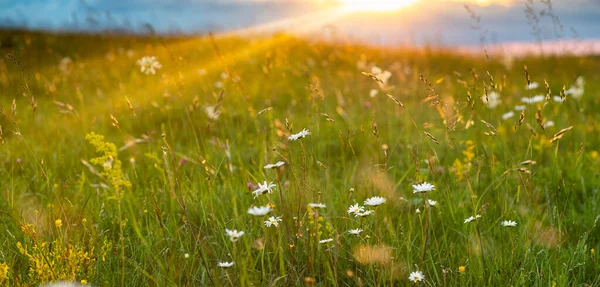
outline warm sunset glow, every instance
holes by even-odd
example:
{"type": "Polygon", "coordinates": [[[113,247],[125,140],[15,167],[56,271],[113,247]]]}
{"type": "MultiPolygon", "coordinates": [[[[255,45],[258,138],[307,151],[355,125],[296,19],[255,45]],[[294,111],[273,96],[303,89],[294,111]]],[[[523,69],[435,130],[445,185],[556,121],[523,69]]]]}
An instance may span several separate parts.
{"type": "Polygon", "coordinates": [[[421,0],[340,0],[346,10],[351,11],[374,11],[379,12],[394,11],[411,5],[421,0]]]}

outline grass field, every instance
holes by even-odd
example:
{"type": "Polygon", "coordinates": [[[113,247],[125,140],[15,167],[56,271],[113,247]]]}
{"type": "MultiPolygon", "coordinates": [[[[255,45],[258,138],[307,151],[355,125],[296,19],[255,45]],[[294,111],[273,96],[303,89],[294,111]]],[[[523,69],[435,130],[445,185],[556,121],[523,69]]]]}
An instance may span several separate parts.
{"type": "Polygon", "coordinates": [[[304,40],[286,35],[260,38],[169,38],[121,36],[59,35],[17,31],[1,32],[0,91],[1,116],[0,177],[0,286],[29,286],[63,280],[105,286],[600,286],[598,249],[600,147],[599,58],[562,56],[512,59],[506,57],[463,55],[440,49],[398,50],[304,40]],[[162,67],[153,74],[142,73],[137,61],[145,56],[155,56],[162,67]],[[430,182],[436,189],[414,194],[413,185],[430,182]],[[364,206],[365,200],[377,196],[387,200],[378,206],[364,206]],[[268,215],[250,215],[248,209],[267,205],[268,215]],[[306,128],[311,134],[291,141],[287,139],[306,128]],[[275,184],[271,194],[257,185],[264,182],[275,184]],[[354,203],[364,207],[364,214],[349,210],[354,203]],[[225,230],[245,232],[241,237],[230,237],[225,230]],[[425,278],[421,281],[411,281],[418,270],[425,278]],[[282,161],[281,166],[266,170],[264,166],[282,161]],[[503,226],[510,219],[517,226],[503,226]]]}

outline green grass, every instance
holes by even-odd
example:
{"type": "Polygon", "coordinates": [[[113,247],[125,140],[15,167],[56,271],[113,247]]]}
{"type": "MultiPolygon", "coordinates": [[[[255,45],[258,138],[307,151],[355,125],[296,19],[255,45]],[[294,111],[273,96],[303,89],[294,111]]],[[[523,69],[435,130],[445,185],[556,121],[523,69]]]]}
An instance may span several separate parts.
{"type": "Polygon", "coordinates": [[[258,39],[222,38],[167,39],[124,36],[55,35],[16,31],[1,32],[3,59],[0,66],[2,144],[0,148],[0,262],[9,268],[2,285],[25,286],[60,280],[84,281],[95,286],[295,286],[410,286],[409,272],[420,270],[425,276],[424,286],[598,286],[600,282],[597,254],[600,235],[595,223],[600,212],[599,176],[599,59],[594,57],[533,57],[508,61],[501,57],[461,55],[448,50],[401,50],[312,42],[284,35],[258,39]],[[578,100],[570,96],[561,104],[552,101],[527,105],[521,126],[518,112],[506,121],[501,116],[522,103],[519,99],[545,93],[544,79],[554,95],[574,84],[579,75],[586,81],[584,95],[578,100]],[[356,65],[361,58],[392,73],[389,90],[370,98],[370,90],[380,87],[356,65]],[[362,218],[346,213],[349,206],[376,195],[388,199],[372,215],[362,218]],[[264,227],[266,218],[247,215],[249,206],[275,205],[272,214],[284,219],[279,227],[264,227]],[[142,75],[135,61],[146,55],[156,56],[163,66],[155,75],[142,75]],[[278,185],[274,193],[254,198],[248,184],[266,181],[278,185]],[[501,103],[493,110],[485,106],[481,99],[485,89],[501,94],[501,103]],[[412,185],[425,181],[436,185],[436,190],[423,195],[413,194],[412,185]],[[220,116],[211,122],[203,107],[219,103],[220,116]],[[306,127],[312,135],[294,142],[285,138],[306,127]],[[536,91],[526,91],[525,64],[532,80],[541,84],[536,91]],[[224,229],[237,229],[245,232],[238,242],[231,242],[224,229]],[[543,130],[535,119],[539,107],[543,122],[552,121],[556,124],[543,130]],[[264,171],[264,164],[285,161],[283,168],[264,171]],[[559,130],[572,126],[559,141],[549,142],[559,130]],[[306,207],[309,202],[325,203],[326,209],[312,210],[306,207]],[[511,228],[500,226],[502,220],[515,220],[519,225],[511,228]],[[104,135],[104,140],[85,141],[89,133],[104,135]],[[65,56],[73,63],[62,71],[59,64],[65,56]],[[347,229],[362,228],[360,236],[346,234],[347,229]],[[232,268],[216,267],[222,261],[236,262],[232,268]],[[425,208],[425,199],[438,201],[435,207],[425,208]],[[464,219],[479,214],[481,218],[466,224],[464,219]],[[404,104],[402,108],[385,94],[389,93],[404,104]],[[536,161],[536,165],[519,165],[526,160],[536,161]],[[112,158],[112,169],[101,166],[112,158]],[[325,238],[334,238],[331,243],[318,244],[325,238]],[[107,152],[97,153],[94,143],[107,152]],[[110,152],[112,142],[119,154],[110,152]]]}

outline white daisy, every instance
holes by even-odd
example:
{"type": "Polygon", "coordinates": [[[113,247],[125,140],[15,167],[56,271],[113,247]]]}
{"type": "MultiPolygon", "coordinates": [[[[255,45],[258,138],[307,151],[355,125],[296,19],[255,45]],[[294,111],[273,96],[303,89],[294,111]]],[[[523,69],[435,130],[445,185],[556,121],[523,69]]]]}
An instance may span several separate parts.
{"type": "Polygon", "coordinates": [[[372,89],[369,94],[370,97],[373,98],[378,94],[378,90],[374,89],[372,89]]]}
{"type": "Polygon", "coordinates": [[[364,207],[357,205],[359,204],[355,204],[351,206],[350,206],[348,210],[347,211],[348,214],[354,213],[354,214],[363,212],[364,211],[364,207]]]}
{"type": "Polygon", "coordinates": [[[562,103],[567,99],[565,98],[563,98],[559,96],[554,95],[556,96],[553,96],[553,99],[555,102],[562,103]]]}
{"type": "Polygon", "coordinates": [[[331,238],[327,239],[321,240],[318,242],[322,244],[324,243],[328,243],[333,241],[333,239],[331,238]]]}
{"type": "Polygon", "coordinates": [[[259,207],[254,206],[248,209],[248,214],[250,214],[256,216],[263,216],[271,212],[271,208],[269,206],[265,206],[259,207]]]}
{"type": "Polygon", "coordinates": [[[346,231],[350,234],[354,235],[358,235],[363,232],[363,230],[359,228],[360,229],[354,229],[346,231]]]}
{"type": "Polygon", "coordinates": [[[470,217],[465,219],[464,222],[465,224],[473,221],[481,217],[481,215],[477,215],[474,217],[475,216],[470,216],[470,217]]]}
{"type": "Polygon", "coordinates": [[[526,106],[524,105],[518,105],[513,108],[517,111],[522,111],[526,109],[526,106]]]}
{"type": "Polygon", "coordinates": [[[435,190],[435,188],[432,184],[425,182],[420,184],[414,185],[412,185],[413,189],[413,193],[424,193],[426,192],[435,190]]]}
{"type": "Polygon", "coordinates": [[[552,127],[556,124],[552,121],[548,121],[543,124],[544,128],[552,127]]]}
{"type": "Polygon", "coordinates": [[[273,226],[277,227],[279,226],[279,222],[283,221],[282,220],[281,216],[277,217],[271,216],[268,220],[264,222],[265,226],[269,227],[273,226]]]}
{"type": "Polygon", "coordinates": [[[227,229],[226,230],[226,234],[231,238],[229,239],[233,242],[237,242],[238,241],[240,237],[244,235],[244,231],[231,230],[227,229]]]}
{"type": "Polygon", "coordinates": [[[528,90],[534,90],[538,88],[539,86],[540,85],[536,82],[533,82],[528,85],[526,85],[525,89],[528,90]]]}
{"type": "Polygon", "coordinates": [[[204,105],[204,110],[207,116],[210,120],[215,120],[219,118],[220,113],[217,109],[216,106],[206,105],[205,107],[204,105]]]}
{"type": "Polygon", "coordinates": [[[288,140],[291,141],[295,141],[301,138],[303,138],[309,135],[311,135],[310,131],[306,129],[303,129],[303,130],[296,134],[293,134],[288,137],[288,140]]]}
{"type": "Polygon", "coordinates": [[[411,272],[409,276],[409,280],[415,283],[418,282],[423,281],[425,279],[423,273],[420,271],[413,271],[415,272],[411,272]]]}
{"type": "Polygon", "coordinates": [[[483,102],[488,108],[493,109],[495,108],[501,103],[500,96],[497,92],[493,91],[489,93],[487,94],[489,95],[483,95],[481,98],[483,102]]]}
{"type": "Polygon", "coordinates": [[[415,211],[416,214],[420,214],[421,212],[419,208],[418,207],[415,211]]]}
{"type": "Polygon", "coordinates": [[[437,205],[437,201],[432,200],[428,199],[427,202],[427,203],[429,206],[433,206],[437,205]]]}
{"type": "Polygon", "coordinates": [[[216,265],[218,265],[218,267],[227,268],[232,267],[234,264],[234,262],[220,262],[216,265]]]}
{"type": "Polygon", "coordinates": [[[506,220],[501,222],[501,225],[505,227],[513,227],[517,226],[517,222],[510,220],[506,220]]]}
{"type": "Polygon", "coordinates": [[[510,111],[502,115],[502,119],[505,120],[509,119],[510,118],[514,117],[515,113],[512,111],[510,111]]]}
{"type": "Polygon", "coordinates": [[[282,161],[278,161],[277,163],[273,164],[268,164],[264,166],[264,169],[274,169],[280,167],[284,165],[284,162],[282,161]]]}
{"type": "Polygon", "coordinates": [[[272,183],[267,184],[267,182],[265,181],[261,184],[262,183],[258,183],[258,188],[251,193],[253,193],[255,198],[259,196],[260,195],[267,193],[272,193],[274,188],[277,186],[271,182],[272,183]]]}
{"type": "Polygon", "coordinates": [[[315,209],[318,208],[326,208],[326,205],[322,203],[309,203],[308,206],[315,209]]]}
{"type": "Polygon", "coordinates": [[[374,213],[374,211],[372,210],[366,210],[366,211],[354,213],[355,217],[365,217],[374,213]]]}
{"type": "Polygon", "coordinates": [[[155,74],[157,69],[163,68],[162,67],[162,66],[156,59],[156,57],[152,56],[145,56],[137,61],[137,65],[141,66],[140,67],[141,72],[145,74],[155,74]]]}
{"type": "Polygon", "coordinates": [[[364,205],[371,206],[377,206],[382,204],[386,202],[386,199],[382,197],[380,197],[374,196],[376,197],[367,198],[369,199],[365,200],[364,205]]]}
{"type": "Polygon", "coordinates": [[[373,66],[371,70],[371,74],[378,78],[381,82],[378,81],[378,84],[381,89],[385,89],[389,80],[392,75],[392,73],[386,70],[382,70],[382,69],[376,66],[373,66]]]}

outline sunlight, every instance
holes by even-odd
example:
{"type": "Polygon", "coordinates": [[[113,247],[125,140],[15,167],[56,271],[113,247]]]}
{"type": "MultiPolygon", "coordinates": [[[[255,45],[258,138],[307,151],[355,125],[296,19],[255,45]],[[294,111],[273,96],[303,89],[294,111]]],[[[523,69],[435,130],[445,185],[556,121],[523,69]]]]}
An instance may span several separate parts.
{"type": "Polygon", "coordinates": [[[421,0],[340,0],[345,10],[352,12],[364,11],[365,12],[382,12],[395,11],[413,4],[421,0]]]}

